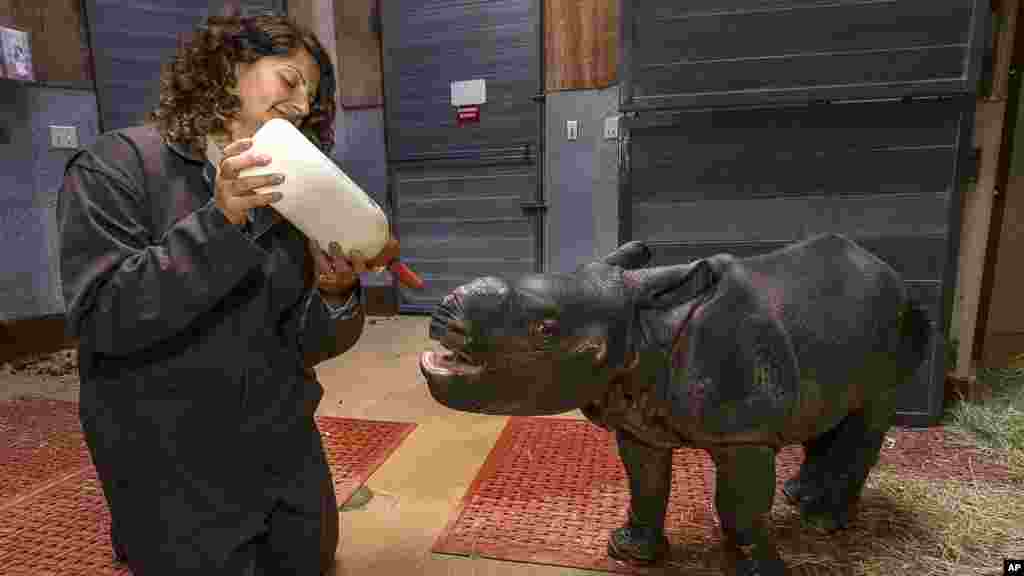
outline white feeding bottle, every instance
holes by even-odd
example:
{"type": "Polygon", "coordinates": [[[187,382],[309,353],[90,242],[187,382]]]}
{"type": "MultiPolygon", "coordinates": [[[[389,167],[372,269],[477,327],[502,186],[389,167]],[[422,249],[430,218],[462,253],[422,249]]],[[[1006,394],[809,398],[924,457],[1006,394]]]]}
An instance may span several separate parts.
{"type": "Polygon", "coordinates": [[[281,192],[282,198],[271,206],[307,236],[316,240],[325,251],[331,242],[337,242],[345,254],[355,249],[370,258],[380,254],[389,238],[389,222],[382,208],[329,158],[288,121],[276,118],[265,122],[253,136],[251,150],[270,157],[271,161],[268,165],[245,168],[239,175],[243,177],[271,174],[283,174],[285,178],[282,184],[261,188],[260,193],[281,192]]]}

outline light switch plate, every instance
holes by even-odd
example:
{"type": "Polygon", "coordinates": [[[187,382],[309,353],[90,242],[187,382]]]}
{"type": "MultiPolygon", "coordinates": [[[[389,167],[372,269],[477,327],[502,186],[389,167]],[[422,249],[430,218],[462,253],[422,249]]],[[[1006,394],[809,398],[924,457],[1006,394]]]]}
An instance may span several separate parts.
{"type": "Polygon", "coordinates": [[[49,126],[50,132],[51,148],[58,149],[78,149],[78,141],[77,128],[74,126],[60,126],[53,125],[49,126]]]}
{"type": "Polygon", "coordinates": [[[568,120],[567,123],[567,139],[571,141],[578,139],[579,134],[578,121],[574,120],[568,120]]]}
{"type": "Polygon", "coordinates": [[[604,123],[604,135],[605,139],[618,139],[618,130],[619,116],[614,116],[606,117],[604,123]]]}

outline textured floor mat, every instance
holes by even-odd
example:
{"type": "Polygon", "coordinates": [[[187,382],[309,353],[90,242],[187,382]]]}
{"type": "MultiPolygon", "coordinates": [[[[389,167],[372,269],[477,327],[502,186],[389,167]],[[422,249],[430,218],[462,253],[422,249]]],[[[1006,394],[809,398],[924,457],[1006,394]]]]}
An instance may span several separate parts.
{"type": "Polygon", "coordinates": [[[411,423],[390,422],[328,417],[317,418],[334,481],[338,505],[343,504],[387,459],[417,426],[411,423]]]}
{"type": "Polygon", "coordinates": [[[37,398],[18,398],[7,402],[0,402],[0,503],[39,488],[47,483],[74,473],[90,463],[88,452],[83,449],[82,437],[78,418],[77,403],[37,398]]]}
{"type": "MultiPolygon", "coordinates": [[[[628,504],[628,487],[612,434],[585,421],[547,418],[511,418],[479,473],[433,547],[433,552],[631,574],[660,573],[667,567],[635,568],[608,558],[606,550],[609,531],[623,524],[628,504]]],[[[668,566],[670,573],[721,574],[718,522],[713,505],[715,475],[713,465],[704,450],[680,449],[674,453],[672,490],[666,528],[672,549],[668,566]]],[[[972,453],[945,436],[942,430],[907,431],[893,428],[883,452],[881,465],[920,477],[979,478],[981,474],[996,481],[1006,476],[1005,466],[977,461],[972,467],[973,477],[964,463],[972,460],[972,453]]],[[[775,526],[784,558],[808,557],[821,553],[822,546],[801,529],[793,513],[775,526]]],[[[793,475],[802,460],[802,447],[786,447],[777,458],[776,509],[787,506],[780,492],[781,482],[793,475]]],[[[815,565],[793,570],[794,574],[828,574],[815,565]]],[[[875,502],[866,496],[864,506],[886,506],[885,502],[875,502]]]]}
{"type": "MultiPolygon", "coordinates": [[[[129,575],[127,570],[112,563],[109,539],[109,516],[104,498],[78,427],[76,404],[32,398],[0,404],[0,424],[4,442],[0,458],[0,484],[6,491],[0,494],[0,574],[7,576],[90,576],[129,575]],[[59,461],[49,466],[44,464],[50,457],[59,461]]],[[[334,478],[338,503],[344,503],[393,452],[414,428],[415,424],[321,417],[318,422],[334,478]]]]}

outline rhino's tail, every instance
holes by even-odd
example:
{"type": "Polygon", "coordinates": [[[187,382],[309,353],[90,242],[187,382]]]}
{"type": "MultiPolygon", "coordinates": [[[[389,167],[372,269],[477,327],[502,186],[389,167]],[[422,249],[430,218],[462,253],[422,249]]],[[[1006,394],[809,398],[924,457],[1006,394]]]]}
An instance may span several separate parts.
{"type": "Polygon", "coordinates": [[[910,367],[915,370],[925,361],[933,330],[932,323],[925,309],[914,301],[908,300],[901,309],[899,327],[901,347],[909,356],[910,367]]]}

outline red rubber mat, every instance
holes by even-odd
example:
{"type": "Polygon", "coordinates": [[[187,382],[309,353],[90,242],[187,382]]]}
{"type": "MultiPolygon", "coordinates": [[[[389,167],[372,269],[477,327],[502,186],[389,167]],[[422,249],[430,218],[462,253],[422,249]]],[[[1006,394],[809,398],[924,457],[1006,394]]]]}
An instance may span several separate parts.
{"type": "MultiPolygon", "coordinates": [[[[128,576],[130,572],[112,562],[109,535],[109,515],[104,497],[78,427],[76,404],[32,398],[0,403],[0,427],[4,440],[0,460],[0,487],[8,487],[0,496],[0,574],[7,576],[128,576]],[[51,466],[41,464],[51,457],[57,459],[51,466]]],[[[319,417],[318,423],[334,479],[338,504],[345,502],[395,450],[414,428],[416,424],[319,417]]]]}
{"type": "Polygon", "coordinates": [[[19,398],[6,402],[0,402],[0,486],[0,502],[26,493],[45,483],[77,471],[90,463],[88,452],[82,449],[83,445],[76,403],[35,398],[19,398]]]}
{"type": "Polygon", "coordinates": [[[345,503],[389,457],[415,428],[417,424],[329,417],[319,417],[317,420],[323,439],[324,448],[332,471],[338,505],[345,503]]]}
{"type": "MultiPolygon", "coordinates": [[[[681,449],[674,452],[673,481],[666,530],[672,549],[667,565],[647,569],[630,566],[609,558],[606,551],[609,531],[623,525],[629,497],[625,475],[612,434],[585,421],[547,418],[510,418],[498,441],[431,550],[438,553],[632,574],[657,573],[668,568],[689,574],[719,574],[721,564],[718,523],[713,504],[715,470],[709,456],[703,450],[681,449]]],[[[917,476],[972,479],[966,468],[945,468],[945,463],[970,459],[970,453],[943,436],[943,430],[910,431],[893,428],[879,464],[917,476]],[[899,447],[917,448],[918,452],[900,453],[899,447]]],[[[797,526],[775,526],[783,558],[800,555],[815,548],[797,526]]],[[[782,450],[777,458],[776,506],[785,506],[780,484],[795,473],[802,459],[802,447],[792,446],[782,450]]],[[[973,464],[974,477],[1006,478],[1006,469],[990,463],[986,467],[973,464]]]]}

